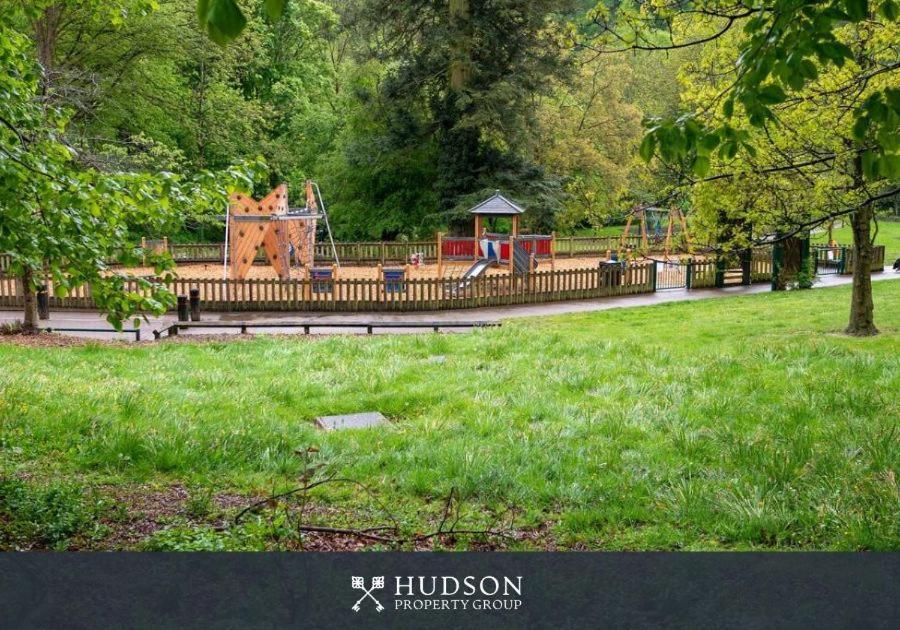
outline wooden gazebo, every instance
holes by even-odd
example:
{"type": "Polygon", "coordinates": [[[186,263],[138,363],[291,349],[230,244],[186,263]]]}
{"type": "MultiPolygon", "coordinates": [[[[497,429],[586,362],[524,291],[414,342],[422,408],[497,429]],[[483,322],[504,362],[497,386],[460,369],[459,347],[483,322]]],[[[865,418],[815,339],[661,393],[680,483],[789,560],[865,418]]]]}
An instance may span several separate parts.
{"type": "Polygon", "coordinates": [[[437,233],[437,253],[438,275],[443,276],[443,260],[471,260],[477,263],[491,257],[481,246],[482,241],[489,240],[495,247],[494,251],[499,263],[508,264],[511,274],[516,265],[515,260],[518,256],[518,263],[521,273],[535,267],[534,257],[553,259],[554,235],[520,235],[520,217],[526,210],[521,206],[507,198],[497,190],[494,194],[467,211],[474,216],[474,237],[445,237],[441,232],[437,233]],[[511,219],[511,230],[509,234],[486,234],[484,218],[500,217],[511,219]]]}
{"type": "Polygon", "coordinates": [[[474,231],[474,236],[476,241],[482,237],[484,231],[483,220],[484,217],[510,217],[512,221],[511,237],[516,238],[519,234],[519,216],[525,212],[525,209],[503,196],[498,189],[494,195],[483,201],[468,211],[475,216],[474,231]]]}

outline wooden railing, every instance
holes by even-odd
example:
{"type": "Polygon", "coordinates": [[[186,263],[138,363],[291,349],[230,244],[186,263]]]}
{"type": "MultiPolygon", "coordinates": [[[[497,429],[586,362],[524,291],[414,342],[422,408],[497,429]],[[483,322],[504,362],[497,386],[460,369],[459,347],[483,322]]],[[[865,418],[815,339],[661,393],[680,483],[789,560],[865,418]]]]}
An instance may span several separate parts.
{"type": "MultiPolygon", "coordinates": [[[[409,261],[412,254],[422,253],[427,261],[436,259],[437,241],[414,242],[360,242],[334,243],[338,258],[343,263],[376,264],[404,264],[409,261]]],[[[225,254],[225,243],[205,243],[203,244],[170,244],[169,250],[176,262],[223,262],[225,254]]],[[[317,263],[333,263],[335,259],[331,244],[326,242],[315,244],[315,259],[317,263]]],[[[256,261],[265,262],[264,251],[260,249],[257,254],[256,261]]]]}
{"type": "MultiPolygon", "coordinates": [[[[434,263],[437,259],[437,240],[396,242],[379,241],[367,242],[339,242],[334,244],[341,264],[406,264],[413,254],[422,254],[425,262],[434,263]]],[[[552,255],[565,258],[585,256],[605,256],[608,251],[616,252],[620,245],[620,236],[586,237],[554,237],[536,235],[523,235],[519,239],[530,254],[532,248],[538,258],[552,255]]],[[[225,254],[225,243],[169,243],[168,250],[177,263],[204,263],[223,262],[225,254]]],[[[443,239],[444,256],[446,260],[475,258],[475,239],[471,237],[447,237],[443,239]]],[[[318,242],[315,246],[315,257],[317,264],[329,264],[335,262],[334,252],[329,242],[318,242]]],[[[626,247],[639,248],[641,239],[637,236],[628,236],[626,240],[626,247]]],[[[0,272],[6,271],[9,264],[9,256],[0,254],[0,272]]],[[[265,263],[265,255],[261,247],[255,260],[260,263],[265,263]]]]}
{"type": "MultiPolygon", "coordinates": [[[[338,257],[343,264],[405,264],[413,254],[423,254],[426,262],[434,262],[437,258],[437,240],[402,242],[335,242],[338,257]]],[[[609,251],[616,252],[620,245],[620,236],[586,237],[555,237],[555,241],[548,236],[523,235],[519,239],[527,249],[534,248],[536,255],[542,257],[554,254],[558,257],[603,256],[609,251]]],[[[224,243],[205,243],[201,244],[169,244],[169,250],[177,262],[221,262],[224,258],[224,243]]],[[[443,241],[443,256],[446,260],[475,258],[475,239],[471,237],[458,237],[444,236],[443,241]]],[[[334,255],[330,243],[320,242],[315,245],[315,257],[317,262],[324,263],[334,262],[334,255]]],[[[640,246],[640,236],[628,236],[626,240],[626,246],[636,248],[640,246]]],[[[264,263],[265,257],[261,249],[255,260],[264,263]]]]}
{"type": "MultiPolygon", "coordinates": [[[[464,283],[457,278],[426,278],[387,283],[379,279],[295,280],[256,279],[250,280],[178,279],[164,283],[169,291],[184,296],[192,289],[199,289],[203,309],[211,311],[327,311],[348,312],[371,311],[425,311],[546,302],[653,292],[652,263],[640,263],[620,268],[586,268],[536,272],[527,276],[491,275],[478,277],[464,283]]],[[[52,283],[48,282],[51,308],[91,308],[95,307],[89,285],[78,287],[64,297],[54,297],[52,283]]],[[[0,278],[0,306],[23,306],[21,288],[17,278],[0,278]]],[[[127,288],[137,290],[136,283],[127,288]]]]}
{"type": "MultiPolygon", "coordinates": [[[[856,252],[854,246],[845,246],[839,245],[836,247],[843,248],[845,255],[843,270],[843,274],[852,274],[856,266],[856,252]]],[[[873,256],[870,269],[874,272],[878,272],[883,271],[885,260],[885,245],[877,245],[873,247],[873,256]]]]}
{"type": "Polygon", "coordinates": [[[441,238],[440,247],[443,260],[470,260],[481,256],[475,253],[480,248],[474,237],[448,237],[441,238]]]}

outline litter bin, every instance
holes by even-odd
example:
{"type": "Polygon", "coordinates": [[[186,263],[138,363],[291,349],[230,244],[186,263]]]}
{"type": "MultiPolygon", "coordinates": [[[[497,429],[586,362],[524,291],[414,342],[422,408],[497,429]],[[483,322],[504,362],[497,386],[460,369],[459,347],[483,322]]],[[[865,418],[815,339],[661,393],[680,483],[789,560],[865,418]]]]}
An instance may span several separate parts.
{"type": "Polygon", "coordinates": [[[623,272],[625,263],[617,261],[602,261],[599,263],[600,275],[600,286],[620,286],[622,283],[623,272]]]}

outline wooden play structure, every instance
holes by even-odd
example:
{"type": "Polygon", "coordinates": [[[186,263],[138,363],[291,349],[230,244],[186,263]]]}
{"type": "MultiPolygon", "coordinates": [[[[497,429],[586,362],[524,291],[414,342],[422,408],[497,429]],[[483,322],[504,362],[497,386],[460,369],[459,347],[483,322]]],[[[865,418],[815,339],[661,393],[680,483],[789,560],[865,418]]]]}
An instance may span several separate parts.
{"type": "Polygon", "coordinates": [[[261,246],[268,262],[282,280],[290,279],[294,264],[308,272],[314,265],[317,222],[324,219],[333,248],[334,244],[324,207],[314,190],[314,182],[306,181],[306,205],[302,208],[289,208],[287,185],[283,183],[258,202],[248,195],[236,194],[231,196],[226,222],[225,278],[244,280],[261,246]]]}
{"type": "Polygon", "coordinates": [[[666,260],[673,251],[677,230],[683,249],[687,253],[692,253],[692,245],[684,213],[677,207],[663,208],[639,206],[628,215],[625,228],[619,241],[619,257],[627,248],[626,243],[634,220],[637,219],[639,223],[641,251],[645,253],[651,250],[661,250],[666,260]]]}
{"type": "Polygon", "coordinates": [[[554,235],[520,235],[520,217],[526,209],[501,194],[499,190],[491,196],[469,210],[474,218],[474,234],[472,238],[462,237],[447,237],[438,232],[437,260],[439,277],[443,277],[444,261],[457,260],[470,260],[474,262],[460,279],[465,283],[484,274],[488,268],[498,266],[507,269],[510,274],[520,276],[534,272],[540,258],[554,259],[554,235]],[[509,234],[488,233],[485,222],[498,218],[511,219],[511,229],[509,234]]]}

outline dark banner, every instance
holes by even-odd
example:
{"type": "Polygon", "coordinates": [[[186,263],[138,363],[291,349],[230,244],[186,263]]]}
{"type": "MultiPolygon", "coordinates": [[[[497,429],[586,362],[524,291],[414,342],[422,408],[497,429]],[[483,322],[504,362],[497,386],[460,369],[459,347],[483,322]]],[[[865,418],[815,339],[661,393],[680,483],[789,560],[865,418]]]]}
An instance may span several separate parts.
{"type": "Polygon", "coordinates": [[[619,628],[896,628],[900,624],[897,585],[900,574],[897,554],[697,554],[542,554],[538,553],[430,554],[426,553],[284,554],[0,554],[0,626],[7,628],[374,628],[619,628]]]}

